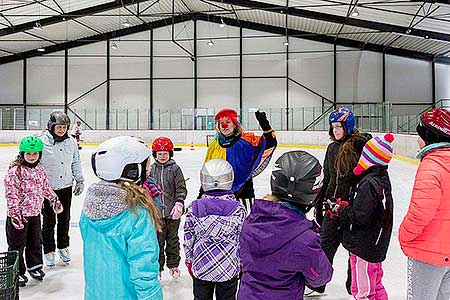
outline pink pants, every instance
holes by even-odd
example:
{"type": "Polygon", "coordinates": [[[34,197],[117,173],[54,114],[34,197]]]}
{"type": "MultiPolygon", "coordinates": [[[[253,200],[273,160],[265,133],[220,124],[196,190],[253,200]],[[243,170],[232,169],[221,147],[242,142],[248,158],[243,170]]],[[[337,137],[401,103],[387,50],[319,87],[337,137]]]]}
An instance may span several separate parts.
{"type": "Polygon", "coordinates": [[[352,276],[351,292],[355,299],[380,300],[387,300],[388,296],[386,291],[382,283],[383,272],[382,267],[382,263],[374,263],[368,262],[355,255],[350,252],[350,260],[352,276]]]}

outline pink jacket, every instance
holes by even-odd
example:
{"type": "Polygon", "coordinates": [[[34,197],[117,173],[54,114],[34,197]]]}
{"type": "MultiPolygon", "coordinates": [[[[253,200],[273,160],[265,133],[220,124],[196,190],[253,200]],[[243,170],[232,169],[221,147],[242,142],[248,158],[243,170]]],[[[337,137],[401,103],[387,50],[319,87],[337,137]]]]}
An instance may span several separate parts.
{"type": "Polygon", "coordinates": [[[407,214],[399,228],[399,240],[403,251],[407,256],[420,261],[434,265],[441,266],[450,266],[450,148],[443,148],[434,150],[426,154],[419,166],[416,176],[409,208],[407,214]]]}
{"type": "Polygon", "coordinates": [[[4,179],[5,191],[5,196],[7,200],[8,216],[11,217],[15,217],[19,216],[26,217],[36,216],[40,214],[43,204],[44,198],[48,199],[52,207],[60,204],[57,196],[49,184],[47,176],[44,167],[40,164],[34,168],[29,168],[22,165],[19,172],[17,165],[10,167],[4,179]]]}

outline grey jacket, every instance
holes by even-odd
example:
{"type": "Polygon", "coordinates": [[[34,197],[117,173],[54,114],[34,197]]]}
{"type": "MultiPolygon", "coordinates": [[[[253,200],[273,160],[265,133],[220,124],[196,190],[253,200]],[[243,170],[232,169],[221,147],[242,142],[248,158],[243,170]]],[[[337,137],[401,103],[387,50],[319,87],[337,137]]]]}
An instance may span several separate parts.
{"type": "Polygon", "coordinates": [[[51,186],[55,190],[59,190],[72,186],[74,178],[76,182],[84,181],[81,166],[80,157],[76,141],[71,137],[68,138],[61,142],[55,142],[50,132],[47,130],[41,134],[40,138],[42,139],[44,146],[41,162],[45,169],[51,186]]]}
{"type": "Polygon", "coordinates": [[[164,204],[163,214],[163,218],[170,218],[170,213],[176,202],[181,202],[184,204],[187,194],[186,183],[181,169],[172,158],[163,165],[156,160],[151,166],[151,176],[155,179],[156,183],[160,186],[163,191],[163,195],[162,200],[164,204]]]}

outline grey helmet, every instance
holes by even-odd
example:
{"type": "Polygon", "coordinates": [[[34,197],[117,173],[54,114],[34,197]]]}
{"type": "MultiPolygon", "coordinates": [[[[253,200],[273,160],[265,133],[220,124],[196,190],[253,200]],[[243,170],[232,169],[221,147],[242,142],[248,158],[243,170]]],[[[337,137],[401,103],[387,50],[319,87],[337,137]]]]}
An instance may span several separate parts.
{"type": "Polygon", "coordinates": [[[50,116],[49,120],[47,124],[47,128],[51,133],[54,129],[52,128],[56,125],[67,125],[69,129],[70,125],[70,118],[64,112],[60,111],[55,111],[51,113],[50,116]]]}
{"type": "Polygon", "coordinates": [[[304,151],[299,150],[285,153],[276,160],[271,176],[271,186],[272,194],[281,200],[289,202],[295,205],[300,205],[304,207],[313,207],[317,201],[317,197],[321,189],[323,182],[323,174],[320,162],[312,155],[304,151]]]}
{"type": "Polygon", "coordinates": [[[201,185],[204,191],[219,190],[231,190],[234,179],[234,174],[232,166],[226,161],[221,159],[212,159],[205,162],[200,173],[200,177],[201,185]]]}

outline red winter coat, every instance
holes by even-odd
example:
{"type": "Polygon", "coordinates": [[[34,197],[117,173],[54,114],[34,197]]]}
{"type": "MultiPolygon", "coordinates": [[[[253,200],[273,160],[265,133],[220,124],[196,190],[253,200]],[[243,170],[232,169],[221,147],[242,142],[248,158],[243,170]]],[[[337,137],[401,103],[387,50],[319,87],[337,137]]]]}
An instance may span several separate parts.
{"type": "Polygon", "coordinates": [[[399,229],[399,240],[403,251],[407,256],[420,261],[434,265],[441,266],[450,266],[450,148],[440,148],[427,153],[420,164],[417,172],[410,205],[407,213],[399,229]]]}

